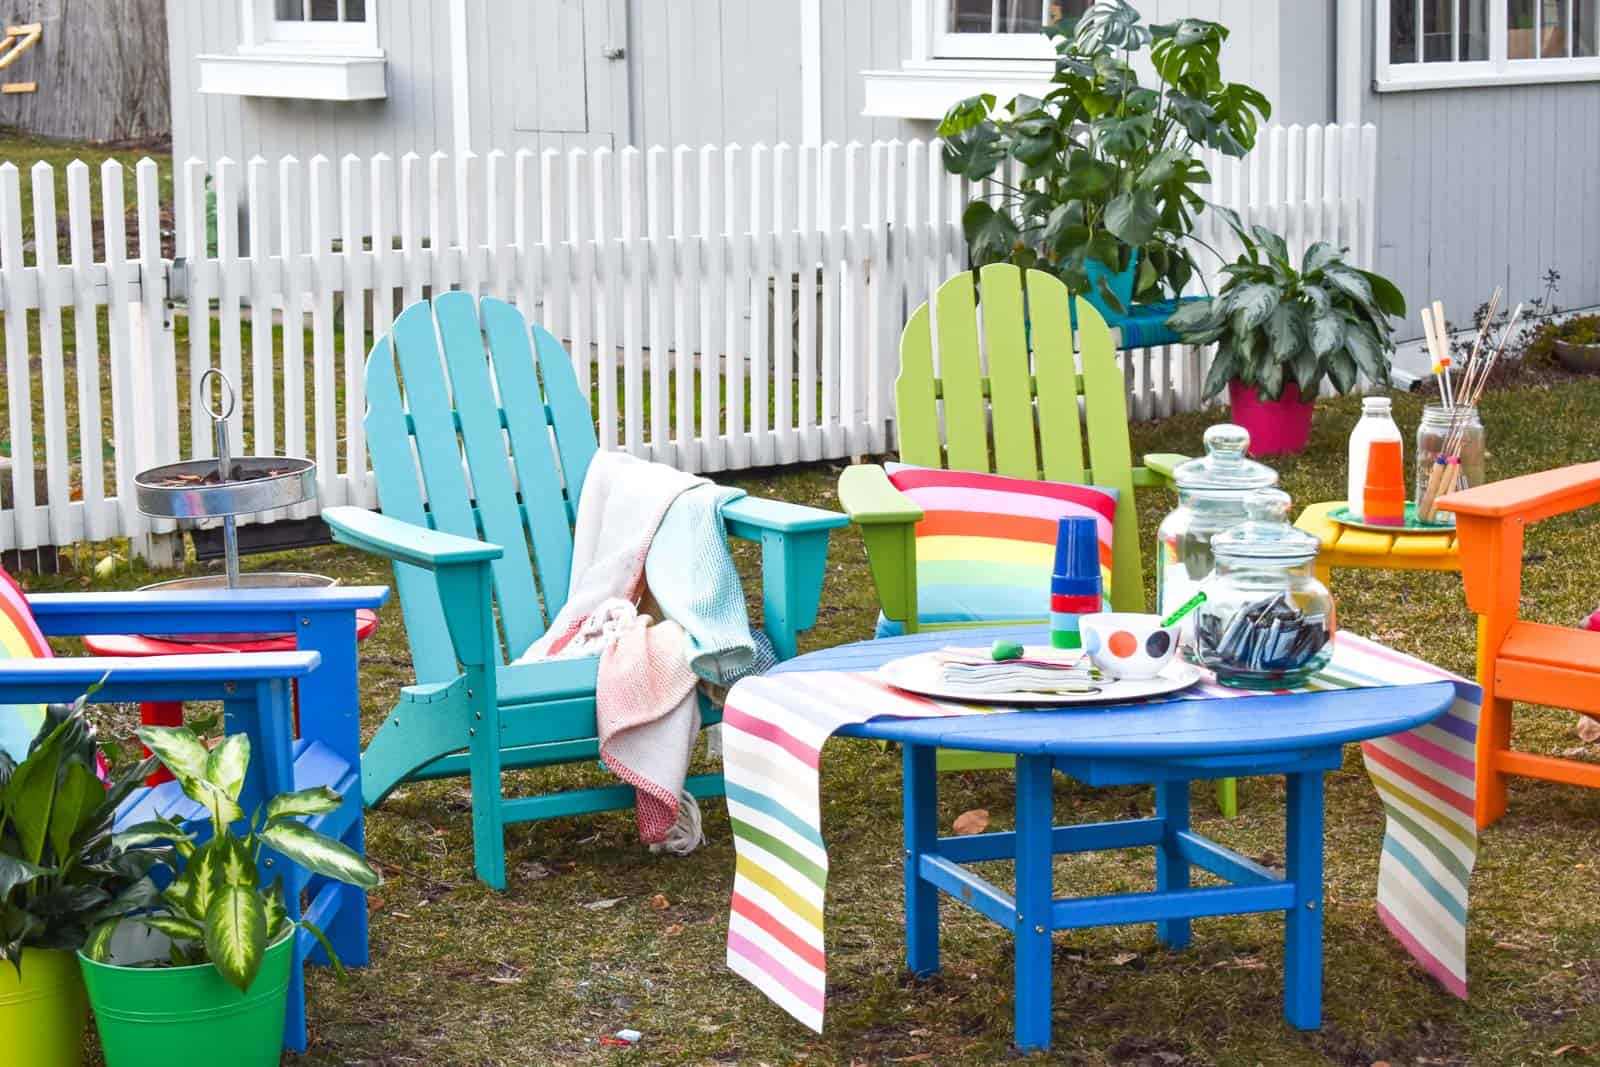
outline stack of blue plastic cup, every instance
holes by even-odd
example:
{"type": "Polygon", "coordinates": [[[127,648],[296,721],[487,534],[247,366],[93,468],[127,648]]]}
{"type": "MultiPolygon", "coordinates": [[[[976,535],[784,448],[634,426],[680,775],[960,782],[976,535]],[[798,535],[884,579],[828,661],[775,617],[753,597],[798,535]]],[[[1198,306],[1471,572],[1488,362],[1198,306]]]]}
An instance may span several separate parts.
{"type": "Polygon", "coordinates": [[[1057,545],[1051,581],[1050,624],[1051,645],[1056,648],[1072,649],[1081,648],[1079,620],[1082,615],[1102,611],[1103,588],[1100,564],[1097,521],[1089,517],[1064,517],[1059,520],[1057,545]]]}

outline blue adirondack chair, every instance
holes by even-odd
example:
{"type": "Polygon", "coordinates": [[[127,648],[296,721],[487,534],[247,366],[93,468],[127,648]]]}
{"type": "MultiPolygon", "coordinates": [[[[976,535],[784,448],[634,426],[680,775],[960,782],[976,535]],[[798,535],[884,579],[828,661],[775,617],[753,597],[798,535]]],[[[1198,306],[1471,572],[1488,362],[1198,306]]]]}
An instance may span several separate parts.
{"type": "MultiPolygon", "coordinates": [[[[635,793],[627,784],[511,799],[502,794],[504,770],[595,760],[599,752],[595,714],[596,657],[513,665],[565,602],[572,559],[572,527],[596,440],[588,399],[580,391],[567,353],[556,338],[504,302],[454,291],[407,308],[368,355],[365,428],[383,514],[343,506],[323,512],[336,540],[392,559],[417,677],[369,744],[362,759],[363,795],[372,806],[405,781],[470,774],[476,873],[490,887],[505,887],[504,827],[512,823],[630,807],[635,793]]],[[[815,624],[830,531],[847,523],[842,515],[789,503],[743,498],[723,509],[728,534],[762,544],[763,624],[781,658],[795,655],[797,633],[815,624]]],[[[687,787],[697,796],[722,795],[721,774],[691,776],[687,787]]],[[[705,704],[701,721],[718,722],[721,712],[705,704]]]]}
{"type": "MultiPolygon", "coordinates": [[[[0,661],[0,704],[71,703],[103,678],[105,684],[90,697],[92,702],[221,701],[227,732],[249,735],[253,757],[239,803],[250,814],[265,797],[323,784],[343,794],[345,801],[337,810],[304,819],[313,828],[364,852],[362,807],[356,770],[359,759],[355,611],[382,606],[390,592],[384,587],[335,587],[330,589],[50,594],[27,598],[41,632],[50,637],[132,633],[204,633],[293,632],[298,648],[295,652],[204,655],[139,659],[85,657],[0,661]],[[298,684],[302,713],[298,738],[293,729],[291,684],[298,684]]],[[[260,858],[265,878],[284,877],[284,900],[294,918],[304,917],[324,930],[344,966],[364,966],[368,961],[368,907],[363,889],[309,877],[306,871],[269,852],[260,858]]],[[[119,808],[115,825],[120,829],[160,816],[184,824],[202,815],[176,781],[134,791],[119,808]]],[[[329,962],[309,931],[298,932],[284,1030],[284,1047],[303,1052],[306,1039],[302,962],[329,962]]]]}

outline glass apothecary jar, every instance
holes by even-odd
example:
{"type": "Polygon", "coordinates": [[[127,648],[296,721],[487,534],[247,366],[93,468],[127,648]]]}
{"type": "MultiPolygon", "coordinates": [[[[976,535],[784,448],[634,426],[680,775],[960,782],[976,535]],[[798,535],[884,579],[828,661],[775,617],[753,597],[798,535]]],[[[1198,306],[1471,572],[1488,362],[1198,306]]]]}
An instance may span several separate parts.
{"type": "MultiPolygon", "coordinates": [[[[1464,406],[1452,408],[1430,403],[1425,406],[1417,432],[1415,492],[1413,498],[1419,509],[1430,499],[1430,488],[1437,490],[1439,486],[1431,485],[1438,458],[1450,443],[1453,436],[1459,436],[1459,454],[1459,468],[1451,492],[1486,483],[1485,464],[1486,452],[1484,430],[1476,408],[1464,406]]],[[[1454,525],[1454,513],[1434,510],[1430,518],[1431,522],[1454,525]]]]}
{"type": "MultiPolygon", "coordinates": [[[[1202,439],[1206,455],[1179,465],[1174,472],[1179,506],[1162,521],[1157,536],[1157,611],[1166,615],[1189,600],[1214,571],[1211,537],[1245,520],[1245,498],[1254,490],[1277,485],[1277,474],[1270,468],[1246,457],[1250,441],[1249,432],[1236,424],[1218,424],[1207,429],[1202,439]]],[[[1192,616],[1185,623],[1185,634],[1192,633],[1192,616]]]]}
{"type": "Polygon", "coordinates": [[[1294,528],[1289,521],[1290,496],[1274,488],[1253,492],[1246,502],[1247,520],[1213,538],[1217,574],[1205,586],[1207,598],[1195,612],[1195,657],[1225,685],[1256,689],[1278,689],[1299,685],[1329,662],[1336,625],[1335,608],[1330,591],[1313,574],[1320,543],[1316,537],[1294,528]]]}

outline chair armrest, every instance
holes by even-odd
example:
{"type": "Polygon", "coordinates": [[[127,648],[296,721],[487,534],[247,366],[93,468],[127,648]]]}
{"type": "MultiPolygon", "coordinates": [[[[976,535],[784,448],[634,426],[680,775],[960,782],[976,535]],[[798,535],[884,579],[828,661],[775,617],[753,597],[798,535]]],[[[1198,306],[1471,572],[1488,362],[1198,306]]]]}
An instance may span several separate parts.
{"type": "Polygon", "coordinates": [[[1516,477],[1467,489],[1439,498],[1438,507],[1456,514],[1498,519],[1515,518],[1530,522],[1580,509],[1600,502],[1600,461],[1516,477]]]}
{"type": "Polygon", "coordinates": [[[1437,506],[1455,514],[1464,587],[1469,608],[1485,620],[1479,632],[1483,647],[1497,649],[1519,612],[1524,535],[1528,524],[1600,502],[1600,463],[1590,463],[1513,478],[1441,496],[1437,506]]]}
{"type": "Polygon", "coordinates": [[[324,510],[320,515],[331,529],[335,541],[400,562],[431,570],[448,565],[491,561],[504,555],[501,546],[430,529],[360,508],[341,506],[324,510]]]}
{"type": "Polygon", "coordinates": [[[846,467],[840,477],[837,490],[840,501],[851,522],[864,526],[879,525],[899,525],[920,522],[924,516],[923,511],[892,484],[882,466],[863,464],[846,467]]]}
{"type": "Polygon", "coordinates": [[[924,511],[894,486],[880,465],[856,465],[844,469],[839,480],[838,491],[842,506],[861,532],[870,571],[884,616],[904,625],[906,633],[917,632],[917,602],[915,527],[924,517],[924,511]]]}
{"type": "Polygon", "coordinates": [[[780,659],[788,659],[796,655],[798,634],[815,625],[826,568],[830,531],[848,524],[848,518],[837,513],[807,506],[745,496],[726,503],[720,512],[729,535],[758,542],[762,549],[762,623],[780,659]]]}
{"type": "MultiPolygon", "coordinates": [[[[1151,453],[1143,457],[1144,469],[1154,478],[1142,484],[1154,487],[1175,485],[1174,474],[1176,467],[1187,461],[1189,457],[1177,454],[1151,453]]],[[[1136,477],[1135,485],[1141,484],[1136,477]]]]}
{"type": "Polygon", "coordinates": [[[308,613],[354,612],[360,608],[377,609],[386,603],[391,591],[385,586],[336,586],[310,589],[221,589],[174,591],[95,592],[29,595],[28,602],[42,631],[49,636],[75,636],[134,633],[215,633],[294,632],[299,618],[308,613]]]}
{"type": "Polygon", "coordinates": [[[830,530],[848,525],[849,518],[831,511],[783,501],[744,496],[725,504],[721,513],[730,533],[747,540],[760,540],[761,531],[785,533],[798,533],[830,530]]]}
{"type": "Polygon", "coordinates": [[[316,651],[164,656],[137,659],[121,658],[79,657],[0,661],[0,697],[8,703],[71,702],[84,694],[91,686],[102,685],[89,699],[96,703],[148,701],[214,700],[224,698],[235,684],[273,680],[292,680],[306,677],[320,665],[321,657],[316,651]]]}

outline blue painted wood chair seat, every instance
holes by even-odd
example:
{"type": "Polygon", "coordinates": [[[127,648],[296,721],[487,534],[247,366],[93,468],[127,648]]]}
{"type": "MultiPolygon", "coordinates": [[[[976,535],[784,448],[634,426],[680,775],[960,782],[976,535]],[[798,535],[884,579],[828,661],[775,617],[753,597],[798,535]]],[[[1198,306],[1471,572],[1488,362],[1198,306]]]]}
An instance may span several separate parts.
{"type": "MultiPolygon", "coordinates": [[[[475,867],[479,878],[497,889],[505,887],[504,826],[509,823],[631,806],[632,788],[619,786],[513,799],[503,797],[500,774],[507,769],[594,759],[599,750],[594,708],[596,660],[511,664],[539,637],[565,601],[571,571],[572,529],[587,472],[597,447],[590,406],[560,341],[503,301],[453,291],[407,308],[372,349],[366,366],[366,432],[383,514],[335,507],[323,512],[336,540],[392,559],[417,677],[369,744],[362,760],[363,795],[373,805],[404,781],[466,774],[472,778],[475,867]]],[[[762,545],[763,624],[781,658],[794,655],[797,633],[815,624],[830,530],[847,522],[841,515],[797,505],[746,498],[730,503],[722,513],[729,534],[762,545]]],[[[721,792],[720,774],[690,779],[689,788],[702,796],[721,792]]],[[[716,722],[717,712],[707,706],[702,721],[716,722]]]]}
{"type": "MultiPolygon", "coordinates": [[[[1320,1027],[1322,982],[1323,775],[1341,765],[1343,744],[1407,730],[1439,717],[1455,699],[1452,682],[1382,688],[1211,699],[1183,693],[1166,703],[920,719],[885,719],[842,728],[840,735],[900,743],[903,749],[904,868],[908,966],[915,975],[928,977],[939,970],[939,909],[942,893],[980,913],[1015,936],[1015,1042],[1022,1049],[1047,1049],[1051,1041],[1051,935],[1056,930],[1154,921],[1160,941],[1173,949],[1188,945],[1192,918],[1269,911],[1285,913],[1284,1016],[1297,1029],[1320,1027]],[[1190,829],[1190,781],[1283,774],[1287,783],[1285,872],[1281,875],[1190,829]],[[938,836],[936,753],[942,748],[1016,755],[1016,830],[944,838],[938,836]],[[1055,899],[1051,869],[1054,855],[1137,847],[1156,849],[1156,887],[1153,892],[1055,899]],[[1055,826],[1052,772],[1060,771],[1093,786],[1155,783],[1156,811],[1154,817],[1070,826],[1055,826]],[[1015,892],[1006,892],[965,865],[1003,859],[1015,861],[1015,892]],[[1192,888],[1191,869],[1206,870],[1229,884],[1218,887],[1192,888]]],[[[897,656],[1006,637],[1038,645],[1045,636],[1036,626],[926,634],[856,643],[803,656],[774,668],[777,673],[823,670],[868,671],[897,656]]]]}
{"type": "MultiPolygon", "coordinates": [[[[343,794],[344,802],[337,810],[302,820],[364,854],[364,825],[359,772],[360,737],[354,614],[358,608],[380,608],[390,592],[383,587],[335,587],[330,589],[40,595],[28,598],[42,631],[52,637],[116,633],[206,633],[293,632],[299,649],[291,652],[154,657],[147,659],[66,658],[0,662],[0,703],[68,702],[105,677],[91,699],[95,703],[214,700],[223,704],[225,731],[250,737],[252,756],[240,802],[250,814],[267,796],[323,784],[343,794]],[[301,735],[294,737],[293,686],[300,687],[301,735]]],[[[286,907],[322,928],[345,966],[364,966],[368,961],[368,909],[364,890],[318,879],[269,850],[260,858],[264,878],[284,877],[286,907]]],[[[121,829],[160,814],[184,824],[196,824],[204,815],[174,781],[132,792],[120,808],[115,824],[121,829]]],[[[302,963],[329,961],[310,933],[302,930],[297,937],[284,1032],[284,1047],[299,1052],[307,1046],[302,963]]]]}

